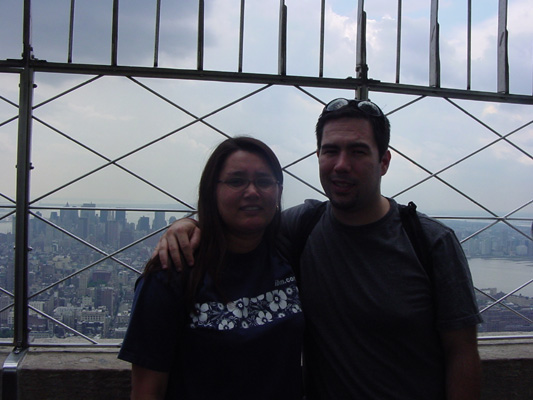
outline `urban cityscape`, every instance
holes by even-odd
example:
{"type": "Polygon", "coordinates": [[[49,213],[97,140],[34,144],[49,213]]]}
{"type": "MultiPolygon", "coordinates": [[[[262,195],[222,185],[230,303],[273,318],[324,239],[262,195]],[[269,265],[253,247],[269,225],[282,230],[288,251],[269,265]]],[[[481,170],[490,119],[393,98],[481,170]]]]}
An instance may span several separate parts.
{"type": "MultiPolygon", "coordinates": [[[[30,313],[29,317],[30,335],[31,340],[64,339],[78,336],[77,332],[95,340],[107,339],[119,342],[124,336],[129,320],[135,283],[159,238],[158,231],[174,221],[176,217],[172,215],[167,221],[165,211],[150,211],[151,219],[146,211],[139,213],[117,209],[100,209],[93,203],[86,203],[76,207],[68,204],[45,217],[39,213],[29,221],[29,240],[31,251],[29,256],[28,277],[30,313]]],[[[463,246],[466,255],[470,258],[533,260],[533,246],[531,240],[503,224],[499,224],[466,241],[463,246]]],[[[505,301],[505,306],[499,305],[492,307],[483,313],[484,323],[479,327],[480,332],[520,332],[533,331],[533,325],[519,314],[533,321],[533,298],[522,295],[511,295],[505,301]]],[[[0,337],[9,338],[13,336],[13,301],[12,296],[14,284],[14,218],[9,217],[12,227],[9,233],[0,232],[0,288],[4,289],[0,297],[0,337]]],[[[443,221],[453,228],[460,240],[468,237],[484,226],[483,222],[468,220],[447,220],[443,221]]],[[[476,295],[481,310],[506,294],[498,289],[496,281],[492,287],[478,288],[476,295]]],[[[523,232],[529,236],[531,227],[522,226],[523,232]]],[[[531,273],[533,279],[533,263],[531,273]]]]}

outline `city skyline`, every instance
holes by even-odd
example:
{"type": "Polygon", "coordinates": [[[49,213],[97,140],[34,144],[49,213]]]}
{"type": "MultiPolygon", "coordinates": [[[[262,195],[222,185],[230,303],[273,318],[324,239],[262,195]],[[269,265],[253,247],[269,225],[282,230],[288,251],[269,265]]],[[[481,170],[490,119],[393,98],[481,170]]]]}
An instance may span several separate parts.
{"type": "MultiPolygon", "coordinates": [[[[51,222],[101,250],[97,251],[36,218],[30,219],[30,245],[33,249],[29,261],[29,289],[31,306],[91,338],[120,340],[123,336],[129,319],[134,283],[150,255],[158,236],[143,239],[146,235],[163,227],[168,223],[165,212],[154,210],[152,219],[142,216],[132,221],[124,210],[100,210],[96,203],[85,203],[82,210],[65,208],[51,213],[51,222]],[[108,254],[114,254],[113,259],[104,257],[101,251],[108,254]],[[136,241],[136,246],[128,247],[136,241]],[[128,263],[129,268],[120,263],[128,263]]],[[[519,237],[515,232],[501,225],[465,243],[463,247],[470,258],[476,257],[530,260],[530,267],[533,274],[533,247],[527,239],[519,237]]],[[[480,332],[520,330],[528,331],[533,329],[507,310],[497,307],[484,315],[486,321],[480,328],[480,332]]],[[[30,321],[33,339],[67,338],[73,334],[62,325],[53,323],[32,311],[30,321]]],[[[0,286],[10,290],[13,284],[10,271],[12,253],[13,234],[0,234],[0,286]]],[[[488,306],[491,302],[482,292],[496,299],[506,294],[497,288],[504,282],[500,279],[487,287],[479,287],[477,295],[480,308],[488,306]]],[[[528,317],[533,317],[533,296],[509,296],[510,307],[528,317]]],[[[444,221],[454,228],[459,238],[467,237],[479,228],[479,221],[444,221]]],[[[0,335],[9,335],[13,322],[12,311],[0,313],[0,335]]],[[[11,298],[0,295],[0,309],[8,306],[11,298]]]]}

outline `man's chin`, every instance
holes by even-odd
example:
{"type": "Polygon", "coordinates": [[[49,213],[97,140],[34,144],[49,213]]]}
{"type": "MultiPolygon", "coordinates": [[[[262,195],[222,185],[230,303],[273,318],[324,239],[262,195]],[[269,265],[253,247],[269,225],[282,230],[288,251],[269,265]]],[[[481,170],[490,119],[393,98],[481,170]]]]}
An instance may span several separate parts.
{"type": "Polygon", "coordinates": [[[330,198],[330,202],[333,208],[344,211],[358,210],[357,209],[358,204],[357,201],[345,199],[347,200],[345,200],[334,198],[330,198]]]}

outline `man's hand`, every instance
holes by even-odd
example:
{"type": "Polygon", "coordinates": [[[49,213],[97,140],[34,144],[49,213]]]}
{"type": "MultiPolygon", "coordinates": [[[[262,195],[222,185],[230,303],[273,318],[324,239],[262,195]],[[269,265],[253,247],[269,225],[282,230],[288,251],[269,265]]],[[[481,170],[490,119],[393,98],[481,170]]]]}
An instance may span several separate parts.
{"type": "Polygon", "coordinates": [[[167,230],[160,239],[152,255],[152,259],[158,255],[163,269],[168,269],[169,254],[176,268],[180,271],[185,267],[184,262],[191,267],[194,263],[194,251],[199,247],[201,232],[195,220],[188,218],[184,218],[174,222],[167,230]]]}

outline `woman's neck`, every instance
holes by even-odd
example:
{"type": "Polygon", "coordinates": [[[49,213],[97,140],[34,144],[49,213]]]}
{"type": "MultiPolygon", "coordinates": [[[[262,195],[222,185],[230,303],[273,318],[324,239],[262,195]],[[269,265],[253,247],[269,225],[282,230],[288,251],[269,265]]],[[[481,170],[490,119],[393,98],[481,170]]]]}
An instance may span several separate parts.
{"type": "Polygon", "coordinates": [[[233,253],[247,253],[253,251],[260,244],[263,237],[263,233],[258,234],[240,235],[235,235],[230,233],[227,238],[227,242],[228,250],[233,253]]]}

